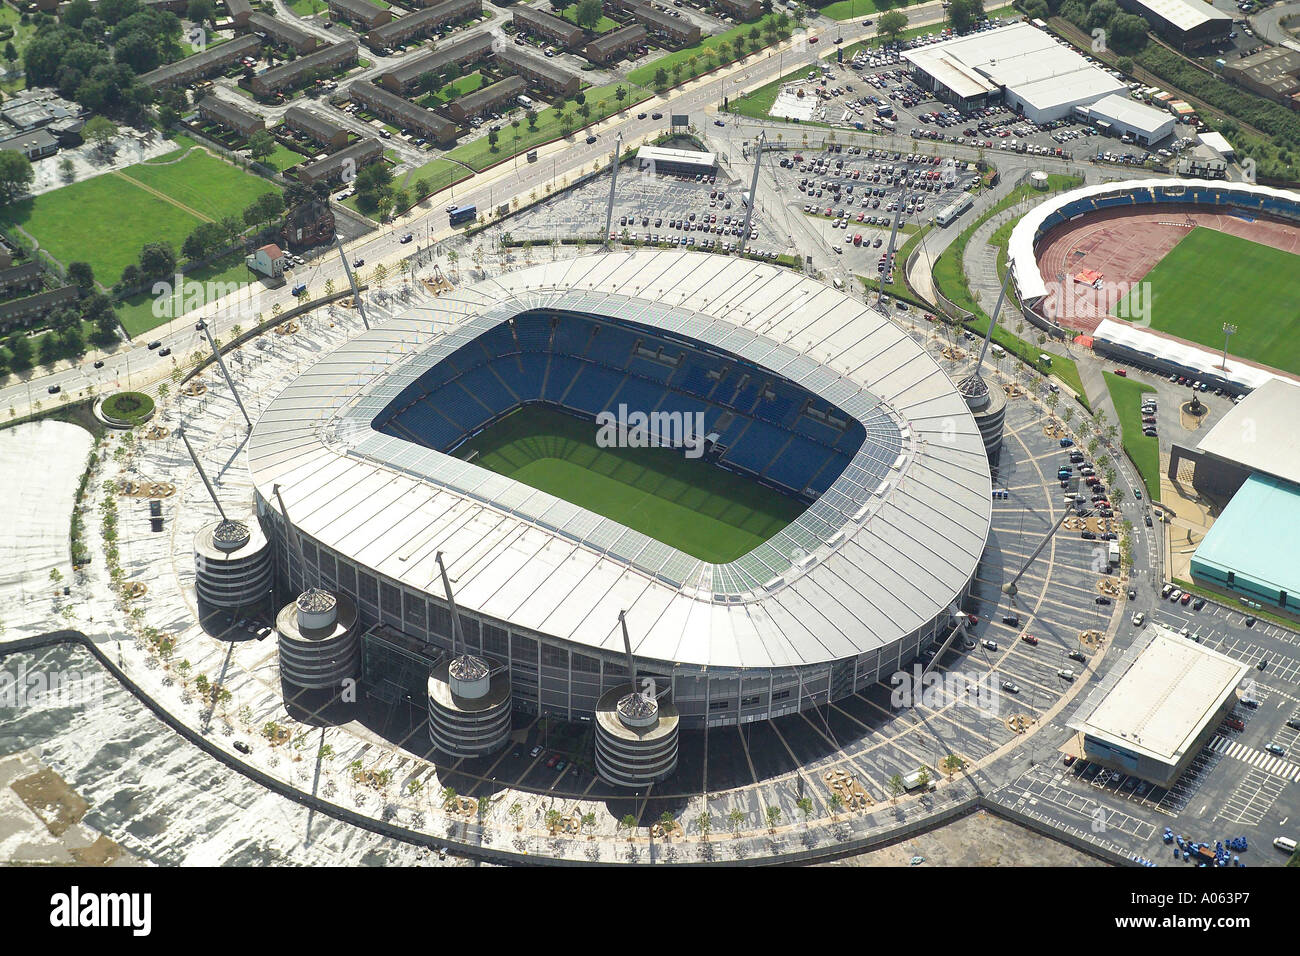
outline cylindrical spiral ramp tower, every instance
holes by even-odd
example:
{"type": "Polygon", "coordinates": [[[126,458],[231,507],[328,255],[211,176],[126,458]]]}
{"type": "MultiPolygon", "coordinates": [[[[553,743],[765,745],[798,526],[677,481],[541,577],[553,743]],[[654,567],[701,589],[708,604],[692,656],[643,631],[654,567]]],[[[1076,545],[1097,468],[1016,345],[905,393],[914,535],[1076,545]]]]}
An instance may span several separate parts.
{"type": "Polygon", "coordinates": [[[595,756],[597,773],[604,781],[618,786],[643,787],[666,778],[674,772],[677,764],[680,719],[675,705],[658,701],[652,681],[645,690],[640,688],[624,611],[620,611],[619,618],[631,682],[608,691],[597,701],[595,728],[595,756]]]}
{"type": "Polygon", "coordinates": [[[211,606],[226,609],[247,608],[267,597],[271,590],[273,569],[272,552],[258,523],[223,518],[199,528],[194,540],[194,557],[196,573],[195,589],[199,598],[211,606]]]}
{"type": "Polygon", "coordinates": [[[1002,445],[1007,399],[1000,388],[991,389],[981,376],[977,373],[966,378],[958,385],[958,389],[970,408],[980,432],[989,461],[996,464],[1002,445]]]}
{"type": "Polygon", "coordinates": [[[595,751],[596,769],[602,780],[618,786],[641,787],[663,780],[675,771],[678,757],[679,717],[674,704],[661,702],[629,685],[622,685],[605,693],[597,702],[595,728],[595,751]]]}
{"type": "Polygon", "coordinates": [[[470,758],[488,755],[504,747],[510,738],[512,701],[508,668],[484,658],[466,653],[445,659],[435,667],[428,680],[428,728],[431,741],[439,750],[452,756],[470,758]]]}
{"type": "Polygon", "coordinates": [[[338,688],[344,680],[356,678],[359,672],[359,639],[356,607],[346,595],[338,595],[316,588],[310,588],[280,610],[276,620],[281,677],[287,683],[308,690],[338,688]]]}

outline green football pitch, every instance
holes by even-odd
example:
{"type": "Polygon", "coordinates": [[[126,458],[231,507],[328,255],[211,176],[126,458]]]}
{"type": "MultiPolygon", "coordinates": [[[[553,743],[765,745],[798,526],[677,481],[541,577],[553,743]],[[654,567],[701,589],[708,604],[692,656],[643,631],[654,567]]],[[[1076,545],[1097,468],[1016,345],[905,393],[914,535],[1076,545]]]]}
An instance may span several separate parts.
{"type": "Polygon", "coordinates": [[[680,452],[663,448],[603,448],[596,446],[596,425],[544,406],[533,405],[518,409],[474,438],[457,452],[463,458],[476,451],[474,463],[623,524],[694,557],[716,564],[734,560],[773,536],[805,510],[805,504],[699,459],[686,459],[680,452]]]}
{"type": "MultiPolygon", "coordinates": [[[[1150,327],[1214,349],[1223,348],[1223,323],[1232,323],[1238,327],[1230,342],[1230,353],[1267,366],[1300,374],[1300,322],[1300,256],[1204,227],[1193,228],[1142,280],[1150,285],[1150,327]]],[[[1127,315],[1122,306],[1117,312],[1127,315]]],[[[1130,301],[1138,294],[1130,292],[1130,301]]]]}

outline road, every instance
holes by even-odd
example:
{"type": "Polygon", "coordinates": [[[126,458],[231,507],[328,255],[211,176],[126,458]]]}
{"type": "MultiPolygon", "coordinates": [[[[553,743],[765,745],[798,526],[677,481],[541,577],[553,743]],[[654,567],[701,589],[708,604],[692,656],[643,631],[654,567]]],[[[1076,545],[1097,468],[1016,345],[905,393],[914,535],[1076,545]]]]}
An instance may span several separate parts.
{"type": "MultiPolygon", "coordinates": [[[[807,35],[820,38],[814,45],[800,34],[729,67],[677,87],[566,138],[538,148],[538,160],[532,164],[517,156],[435,195],[401,219],[346,245],[348,258],[365,260],[368,269],[381,261],[387,265],[457,234],[446,223],[445,206],[453,200],[489,209],[542,195],[547,183],[559,185],[608,160],[620,133],[625,147],[643,144],[664,131],[668,114],[688,114],[697,120],[719,107],[724,99],[758,88],[833,49],[833,39],[842,38],[845,46],[875,35],[875,28],[821,19],[808,26],[807,35]],[[404,246],[399,239],[409,232],[416,238],[404,246]],[[596,135],[596,143],[586,144],[585,135],[596,135]],[[666,119],[652,119],[654,112],[662,113],[666,119]]],[[[209,323],[218,338],[227,337],[232,325],[251,326],[257,313],[268,314],[276,303],[286,310],[297,303],[289,290],[300,281],[316,292],[329,279],[341,290],[347,281],[340,260],[326,255],[302,268],[282,289],[254,289],[254,296],[220,297],[135,339],[131,348],[121,348],[110,354],[88,353],[77,366],[35,371],[35,376],[0,389],[0,408],[8,407],[21,417],[39,400],[45,406],[52,400],[46,391],[55,385],[72,398],[88,387],[145,388],[170,374],[175,363],[203,344],[193,326],[200,317],[209,323]],[[171,358],[160,358],[145,346],[155,340],[173,351],[171,358]],[[93,369],[95,359],[104,361],[103,369],[93,369]]],[[[910,27],[942,23],[944,13],[939,1],[908,9],[910,27]]]]}

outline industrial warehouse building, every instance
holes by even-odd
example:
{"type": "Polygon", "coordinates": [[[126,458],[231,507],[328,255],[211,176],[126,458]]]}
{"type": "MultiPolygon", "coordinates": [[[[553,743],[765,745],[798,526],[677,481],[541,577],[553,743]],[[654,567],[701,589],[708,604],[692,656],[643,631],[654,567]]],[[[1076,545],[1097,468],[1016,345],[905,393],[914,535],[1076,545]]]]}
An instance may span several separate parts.
{"type": "Polygon", "coordinates": [[[1226,40],[1232,29],[1232,16],[1200,0],[1118,0],[1118,6],[1147,20],[1155,30],[1175,45],[1184,48],[1192,48],[1226,40]]]}
{"type": "Polygon", "coordinates": [[[1152,622],[1083,703],[1068,726],[1082,735],[1082,754],[1085,759],[1168,789],[1186,770],[1239,700],[1236,690],[1250,667],[1152,622]]]}
{"type": "Polygon", "coordinates": [[[1300,383],[1272,376],[1226,414],[1192,450],[1174,443],[1170,454],[1169,475],[1185,479],[1188,464],[1193,465],[1192,484],[1198,492],[1215,501],[1227,502],[1191,558],[1191,576],[1200,584],[1239,595],[1270,608],[1300,614],[1300,541],[1295,532],[1300,526],[1300,437],[1294,427],[1295,412],[1300,406],[1300,383]]]}
{"type": "Polygon", "coordinates": [[[1130,135],[1139,145],[1152,146],[1172,135],[1177,121],[1172,114],[1137,102],[1130,97],[1117,93],[1106,96],[1090,105],[1075,107],[1078,113],[1104,133],[1119,136],[1130,135]]]}
{"type": "Polygon", "coordinates": [[[1067,116],[1078,106],[1088,106],[1114,94],[1126,96],[1129,89],[1122,80],[1101,69],[1046,32],[1024,21],[904,52],[902,57],[910,63],[917,84],[934,92],[936,97],[967,110],[1002,101],[1034,122],[1048,122],[1067,116]]]}
{"type": "Polygon", "coordinates": [[[1223,68],[1224,75],[1240,85],[1256,93],[1287,105],[1294,109],[1300,109],[1300,51],[1278,46],[1265,49],[1257,53],[1228,62],[1223,68]]]}

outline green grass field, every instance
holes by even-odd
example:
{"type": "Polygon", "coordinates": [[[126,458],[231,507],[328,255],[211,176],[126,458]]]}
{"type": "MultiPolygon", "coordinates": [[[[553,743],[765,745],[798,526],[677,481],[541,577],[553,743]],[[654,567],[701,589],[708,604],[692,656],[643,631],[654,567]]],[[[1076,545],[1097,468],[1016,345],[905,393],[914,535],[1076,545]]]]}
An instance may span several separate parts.
{"type": "MultiPolygon", "coordinates": [[[[1222,324],[1230,321],[1239,329],[1230,340],[1231,353],[1287,372],[1300,372],[1300,339],[1293,316],[1300,297],[1300,256],[1201,226],[1190,232],[1142,279],[1149,284],[1151,327],[1218,350],[1223,346],[1222,324]]],[[[1127,300],[1115,310],[1126,315],[1127,300]]]]}
{"type": "Polygon", "coordinates": [[[1119,421],[1123,448],[1142,476],[1147,494],[1152,501],[1160,501],[1160,467],[1158,439],[1143,434],[1140,408],[1143,393],[1156,392],[1155,387],[1104,371],[1104,377],[1119,421]]]}
{"type": "Polygon", "coordinates": [[[600,448],[595,444],[596,425],[536,404],[518,410],[467,443],[459,453],[479,452],[474,463],[607,517],[695,557],[713,563],[725,563],[742,556],[779,531],[806,509],[801,503],[703,461],[687,459],[674,450],[650,448],[600,448]]]}
{"type": "MultiPolygon", "coordinates": [[[[159,165],[182,154],[178,149],[166,157],[128,167],[118,173],[108,173],[17,202],[0,211],[0,222],[20,226],[33,236],[46,251],[63,262],[84,261],[91,263],[98,281],[107,286],[115,283],[127,265],[135,262],[145,242],[170,241],[177,250],[204,216],[214,219],[239,213],[259,195],[277,188],[272,184],[204,152],[194,152],[178,163],[159,165]]],[[[187,148],[191,143],[186,139],[177,144],[187,148]]]]}

